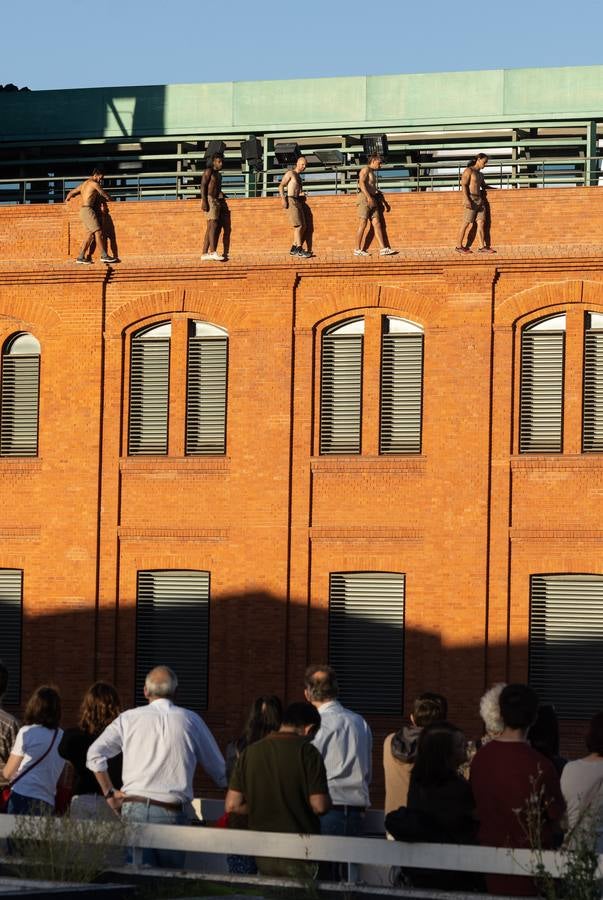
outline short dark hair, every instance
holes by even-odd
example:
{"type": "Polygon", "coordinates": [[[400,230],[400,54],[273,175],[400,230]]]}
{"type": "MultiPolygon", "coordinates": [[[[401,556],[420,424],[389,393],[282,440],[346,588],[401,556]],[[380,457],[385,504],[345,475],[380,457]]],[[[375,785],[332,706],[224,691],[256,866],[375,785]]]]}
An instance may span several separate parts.
{"type": "Polygon", "coordinates": [[[6,692],[8,685],[9,674],[8,670],[4,664],[0,661],[0,700],[6,692]]]}
{"type": "Polygon", "coordinates": [[[326,664],[312,664],[306,669],[305,676],[305,687],[312,701],[323,702],[336,699],[338,695],[339,689],[336,673],[332,667],[326,664]]]}
{"type": "Polygon", "coordinates": [[[538,697],[536,693],[528,684],[508,684],[501,692],[499,701],[501,716],[505,726],[515,729],[527,729],[532,725],[536,718],[538,706],[538,697]]]}
{"type": "Polygon", "coordinates": [[[536,718],[529,731],[528,740],[531,746],[549,758],[555,757],[559,755],[560,743],[559,724],[556,712],[554,706],[549,703],[545,703],[538,706],[536,718]]]}
{"type": "Polygon", "coordinates": [[[417,727],[425,727],[434,722],[446,720],[448,713],[448,704],[446,699],[443,695],[433,692],[424,692],[415,699],[413,707],[413,719],[417,727]]]}
{"type": "Polygon", "coordinates": [[[37,688],[30,697],[27,703],[23,719],[23,725],[30,725],[37,724],[53,729],[58,728],[61,718],[61,701],[58,692],[51,686],[44,685],[37,688]]]}
{"type": "Polygon", "coordinates": [[[587,748],[590,753],[596,753],[603,756],[603,712],[598,712],[591,718],[585,740],[587,748]]]}
{"type": "Polygon", "coordinates": [[[383,155],[377,152],[374,152],[369,154],[367,158],[367,162],[369,163],[373,160],[376,159],[380,161],[383,161],[383,155]]]}
{"type": "Polygon", "coordinates": [[[441,784],[456,774],[459,765],[458,756],[458,735],[463,735],[461,730],[448,722],[440,721],[431,724],[424,728],[419,736],[415,761],[411,777],[422,785],[427,786],[441,784]]]}
{"type": "Polygon", "coordinates": [[[305,702],[294,702],[287,707],[283,713],[282,724],[287,726],[298,727],[296,728],[311,726],[316,727],[320,727],[320,715],[318,711],[312,704],[305,702]]]}
{"type": "Polygon", "coordinates": [[[92,177],[99,175],[104,177],[104,170],[100,168],[97,167],[93,169],[92,173],[92,177]]]}

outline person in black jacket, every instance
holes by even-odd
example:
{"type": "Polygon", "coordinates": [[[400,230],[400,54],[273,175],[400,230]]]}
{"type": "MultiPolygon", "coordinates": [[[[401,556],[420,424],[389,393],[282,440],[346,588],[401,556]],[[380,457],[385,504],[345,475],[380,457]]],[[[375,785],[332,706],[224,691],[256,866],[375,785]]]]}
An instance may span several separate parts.
{"type": "MultiPolygon", "coordinates": [[[[104,682],[96,682],[89,688],[84,696],[80,710],[80,719],[78,728],[66,729],[58,747],[59,754],[72,765],[73,773],[71,812],[72,817],[89,819],[106,818],[114,815],[106,803],[94,774],[86,766],[87,751],[91,745],[104,730],[122,711],[118,693],[112,685],[104,682]]],[[[122,754],[119,754],[108,762],[112,782],[117,788],[121,787],[122,754]]]]}
{"type": "MultiPolygon", "coordinates": [[[[389,813],[385,821],[387,831],[398,841],[462,844],[477,844],[477,821],[474,814],[474,803],[469,782],[457,771],[466,760],[467,751],[465,735],[459,729],[447,722],[436,722],[426,727],[419,736],[415,763],[411,775],[407,806],[389,813]]],[[[480,877],[469,873],[449,871],[406,869],[405,873],[414,886],[445,890],[479,890],[482,886],[480,877]]]]}

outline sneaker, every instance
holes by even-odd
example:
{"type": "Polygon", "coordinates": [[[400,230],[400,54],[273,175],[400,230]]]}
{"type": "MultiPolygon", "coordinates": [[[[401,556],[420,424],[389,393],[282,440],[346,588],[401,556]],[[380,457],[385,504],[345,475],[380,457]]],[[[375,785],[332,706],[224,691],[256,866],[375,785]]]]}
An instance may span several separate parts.
{"type": "Polygon", "coordinates": [[[201,255],[200,259],[204,261],[210,260],[212,257],[210,253],[206,253],[201,255]]]}
{"type": "Polygon", "coordinates": [[[92,259],[80,257],[79,257],[74,261],[78,264],[85,264],[87,265],[92,264],[92,259]]]}
{"type": "Polygon", "coordinates": [[[497,251],[492,248],[487,246],[483,246],[478,248],[478,252],[482,253],[493,254],[497,252],[497,251]]]}
{"type": "Polygon", "coordinates": [[[300,248],[296,245],[292,245],[290,252],[289,252],[291,256],[297,256],[300,248]]]}
{"type": "Polygon", "coordinates": [[[370,255],[366,250],[356,248],[353,252],[353,255],[359,257],[366,257],[370,255]]]}
{"type": "Polygon", "coordinates": [[[398,251],[390,247],[386,247],[379,250],[381,256],[386,256],[395,255],[399,252],[398,251]]]}
{"type": "Polygon", "coordinates": [[[456,252],[458,252],[462,254],[468,254],[473,252],[470,248],[462,246],[458,246],[454,248],[456,252]]]}
{"type": "Polygon", "coordinates": [[[214,261],[222,261],[226,260],[224,256],[219,254],[217,250],[212,253],[208,254],[208,259],[214,261]]]}
{"type": "Polygon", "coordinates": [[[118,258],[117,257],[113,257],[106,255],[101,255],[101,261],[106,264],[111,264],[119,262],[118,258]]]}
{"type": "Polygon", "coordinates": [[[306,259],[312,258],[314,254],[311,252],[302,248],[299,248],[297,255],[298,257],[306,259]]]}

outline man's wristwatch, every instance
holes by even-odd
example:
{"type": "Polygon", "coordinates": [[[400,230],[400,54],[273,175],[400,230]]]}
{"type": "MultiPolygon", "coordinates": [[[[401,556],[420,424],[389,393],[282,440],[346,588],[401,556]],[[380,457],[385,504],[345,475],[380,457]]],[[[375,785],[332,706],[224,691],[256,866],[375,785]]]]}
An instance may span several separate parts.
{"type": "Polygon", "coordinates": [[[104,795],[104,799],[107,800],[114,796],[115,794],[115,789],[111,787],[104,795]]]}

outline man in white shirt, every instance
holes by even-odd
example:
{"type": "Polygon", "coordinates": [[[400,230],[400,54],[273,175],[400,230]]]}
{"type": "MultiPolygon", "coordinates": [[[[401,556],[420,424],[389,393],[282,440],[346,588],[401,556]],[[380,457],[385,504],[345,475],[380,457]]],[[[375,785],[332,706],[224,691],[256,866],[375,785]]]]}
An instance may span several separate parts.
{"type": "MultiPolygon", "coordinates": [[[[166,666],[158,666],[146,675],[144,693],[149,705],[125,711],[111,723],[90,747],[87,756],[87,767],[95,774],[107,802],[116,813],[120,812],[128,822],[164,824],[187,824],[186,808],[193,799],[193,779],[196,768],[199,763],[216,784],[224,789],[227,785],[224,760],[213,736],[204,722],[196,713],[175,705],[173,701],[178,682],[175,673],[166,666]],[[121,751],[123,755],[122,790],[116,790],[111,782],[107,762],[121,751]]],[[[143,851],[143,863],[180,868],[184,861],[184,852],[147,850],[143,851]]]]}
{"type": "Polygon", "coordinates": [[[369,791],[371,771],[372,736],[369,726],[361,716],[344,707],[337,699],[338,685],[335,670],[327,665],[319,664],[308,667],[305,674],[305,698],[316,707],[320,715],[321,725],[313,739],[314,744],[322,755],[327,773],[329,791],[332,802],[331,810],[321,817],[321,834],[356,835],[361,833],[365,811],[370,804],[369,791]]]}

